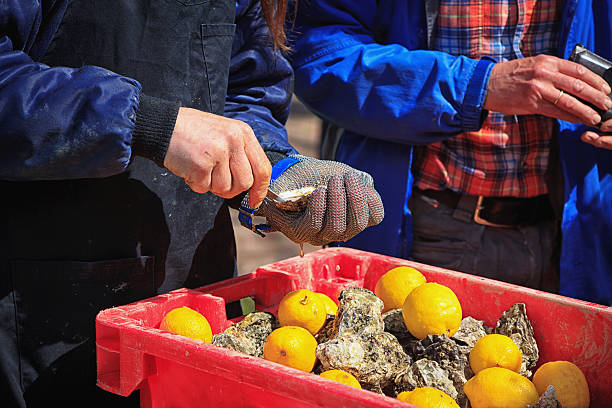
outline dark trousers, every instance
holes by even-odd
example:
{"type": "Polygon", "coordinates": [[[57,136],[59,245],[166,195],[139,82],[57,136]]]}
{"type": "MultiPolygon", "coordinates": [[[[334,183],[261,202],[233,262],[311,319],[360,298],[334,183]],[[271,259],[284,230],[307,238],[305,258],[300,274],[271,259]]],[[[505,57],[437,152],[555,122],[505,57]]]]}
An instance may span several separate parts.
{"type": "Polygon", "coordinates": [[[409,204],[413,219],[413,243],[410,257],[415,261],[554,293],[558,293],[559,283],[559,250],[558,223],[554,221],[543,221],[533,225],[510,228],[501,228],[485,226],[456,215],[455,210],[430,198],[415,192],[410,199],[409,204]]]}

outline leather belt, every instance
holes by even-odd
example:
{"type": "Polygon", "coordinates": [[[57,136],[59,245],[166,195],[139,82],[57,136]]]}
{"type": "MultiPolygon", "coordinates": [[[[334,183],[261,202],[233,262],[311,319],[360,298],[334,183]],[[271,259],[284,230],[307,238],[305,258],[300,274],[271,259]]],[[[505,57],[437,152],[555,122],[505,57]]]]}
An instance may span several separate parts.
{"type": "Polygon", "coordinates": [[[542,221],[554,220],[554,213],[548,195],[542,195],[528,198],[508,197],[490,197],[460,194],[449,189],[443,190],[421,190],[414,187],[414,192],[442,204],[455,210],[453,216],[467,222],[473,222],[484,225],[505,228],[511,228],[519,226],[532,225],[542,221]]]}

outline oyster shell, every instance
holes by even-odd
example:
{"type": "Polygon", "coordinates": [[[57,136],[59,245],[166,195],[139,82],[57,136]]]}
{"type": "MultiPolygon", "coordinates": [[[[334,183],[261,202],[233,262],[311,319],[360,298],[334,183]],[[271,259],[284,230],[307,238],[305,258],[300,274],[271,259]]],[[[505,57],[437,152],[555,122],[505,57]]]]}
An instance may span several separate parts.
{"type": "Polygon", "coordinates": [[[381,315],[383,319],[384,325],[384,330],[392,334],[399,339],[405,337],[414,337],[410,334],[405,325],[403,318],[401,309],[392,309],[381,315]]]}
{"type": "Polygon", "coordinates": [[[333,332],[333,327],[336,316],[334,315],[327,315],[326,320],[324,324],[320,330],[315,334],[315,338],[319,344],[320,344],[329,340],[330,336],[333,332]]]}
{"type": "Polygon", "coordinates": [[[234,350],[257,357],[263,357],[263,348],[265,341],[270,333],[279,326],[278,322],[275,316],[267,312],[254,312],[247,315],[239,322],[229,327],[223,332],[213,336],[212,344],[234,350]]]}
{"type": "Polygon", "coordinates": [[[331,327],[327,326],[320,333],[320,340],[328,339],[317,346],[316,355],[320,362],[319,370],[339,369],[349,372],[354,375],[365,389],[380,393],[385,389],[393,385],[393,380],[398,373],[410,364],[410,358],[405,352],[395,336],[384,331],[385,327],[381,313],[384,306],[383,302],[369,290],[357,287],[350,287],[340,292],[338,312],[331,327]]]}
{"type": "Polygon", "coordinates": [[[346,334],[321,344],[316,348],[316,355],[320,363],[320,371],[326,371],[332,369],[338,369],[346,371],[354,375],[364,388],[382,394],[384,390],[392,386],[396,376],[409,365],[410,359],[394,336],[385,332],[376,333],[346,334]]]}
{"type": "Polygon", "coordinates": [[[442,368],[436,361],[425,359],[418,360],[398,374],[394,381],[396,388],[396,395],[403,391],[410,391],[416,388],[421,387],[429,386],[443,391],[453,398],[457,398],[457,391],[452,381],[448,376],[448,372],[442,368]]]}
{"type": "Polygon", "coordinates": [[[561,403],[557,400],[555,387],[553,385],[549,385],[545,392],[541,395],[537,403],[532,405],[528,405],[524,408],[562,408],[561,403]]]}
{"type": "Polygon", "coordinates": [[[336,318],[329,334],[330,339],[346,335],[373,333],[379,333],[384,331],[384,323],[381,313],[384,306],[383,302],[369,290],[357,287],[349,287],[341,292],[339,299],[339,304],[336,318]]]}
{"type": "Polygon", "coordinates": [[[284,191],[279,193],[278,196],[283,199],[289,201],[294,201],[299,199],[312,193],[317,188],[313,186],[309,186],[297,189],[284,191]]]}
{"type": "Polygon", "coordinates": [[[470,316],[468,316],[462,319],[460,326],[458,330],[452,337],[452,339],[458,341],[459,344],[465,344],[471,350],[479,339],[485,336],[490,333],[491,329],[485,327],[483,321],[477,320],[470,316]]]}
{"type": "Polygon", "coordinates": [[[533,332],[533,328],[527,316],[525,303],[516,303],[503,313],[496,325],[495,332],[510,337],[518,346],[523,356],[520,372],[520,374],[530,378],[532,374],[531,370],[537,363],[539,356],[539,350],[533,332]]]}
{"type": "Polygon", "coordinates": [[[283,210],[297,212],[301,211],[305,208],[307,204],[308,198],[316,188],[315,186],[308,186],[302,188],[291,190],[284,191],[277,194],[278,200],[274,200],[275,206],[283,210]]]}
{"type": "Polygon", "coordinates": [[[474,374],[471,369],[469,362],[469,353],[472,348],[468,346],[459,345],[456,340],[450,338],[445,335],[430,335],[414,345],[413,352],[414,359],[418,361],[423,359],[436,362],[442,370],[446,372],[446,375],[451,381],[455,390],[455,399],[460,406],[464,406],[467,399],[463,391],[463,386],[474,374]]]}

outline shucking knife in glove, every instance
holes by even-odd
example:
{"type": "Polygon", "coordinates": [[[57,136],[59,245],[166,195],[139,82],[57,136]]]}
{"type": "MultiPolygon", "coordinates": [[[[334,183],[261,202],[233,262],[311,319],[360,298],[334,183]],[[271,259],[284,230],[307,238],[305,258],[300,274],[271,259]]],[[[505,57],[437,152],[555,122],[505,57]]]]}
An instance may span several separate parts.
{"type": "Polygon", "coordinates": [[[339,162],[315,159],[299,155],[290,155],[273,166],[268,195],[258,209],[248,208],[248,194],[244,197],[239,212],[239,219],[241,224],[262,236],[268,232],[279,231],[298,244],[324,245],[334,241],[346,241],[368,227],[379,224],[384,217],[384,210],[381,198],[374,188],[373,180],[370,175],[339,162]],[[261,216],[266,218],[267,223],[256,225],[253,216],[261,216]]]}

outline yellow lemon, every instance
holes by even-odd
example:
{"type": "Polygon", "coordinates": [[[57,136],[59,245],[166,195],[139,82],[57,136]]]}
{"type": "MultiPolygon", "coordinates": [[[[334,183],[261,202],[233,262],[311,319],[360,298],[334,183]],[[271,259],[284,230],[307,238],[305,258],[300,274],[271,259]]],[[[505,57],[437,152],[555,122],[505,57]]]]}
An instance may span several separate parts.
{"type": "Polygon", "coordinates": [[[379,297],[384,303],[383,313],[389,310],[401,308],[407,295],[415,288],[426,282],[426,278],[417,269],[406,266],[402,266],[391,269],[381,276],[377,282],[374,291],[375,295],[379,297]]]}
{"type": "Polygon", "coordinates": [[[458,330],[462,319],[462,311],[460,303],[453,291],[448,287],[435,283],[424,283],[413,290],[406,298],[402,308],[402,314],[405,325],[412,335],[420,339],[424,338],[430,334],[445,334],[450,337],[458,330]]]}
{"type": "Polygon", "coordinates": [[[198,312],[188,307],[180,307],[172,310],[167,313],[162,320],[159,328],[164,331],[203,341],[210,344],[212,340],[212,331],[210,325],[205,317],[198,312]]]}
{"type": "Polygon", "coordinates": [[[509,369],[498,367],[491,367],[481,371],[465,383],[463,389],[470,402],[472,408],[523,408],[527,405],[537,403],[539,396],[534,384],[525,377],[509,369]]]}
{"type": "Polygon", "coordinates": [[[522,359],[522,355],[518,346],[508,336],[497,334],[491,334],[481,338],[477,341],[469,355],[469,360],[472,371],[476,374],[484,369],[492,367],[500,367],[509,369],[516,372],[520,371],[522,359]]]}
{"type": "Polygon", "coordinates": [[[456,403],[454,399],[444,392],[432,387],[422,387],[409,391],[401,392],[396,398],[402,401],[409,403],[422,408],[459,408],[458,404],[456,403]]]}
{"type": "Polygon", "coordinates": [[[555,387],[557,399],[561,404],[563,408],[587,408],[590,403],[589,388],[585,377],[579,367],[568,361],[556,361],[543,364],[536,372],[533,377],[533,382],[539,394],[544,393],[547,387],[552,384],[555,387]]]}
{"type": "Polygon", "coordinates": [[[344,384],[358,388],[361,388],[361,386],[357,379],[351,374],[345,371],[341,370],[329,370],[320,374],[320,376],[325,378],[339,382],[344,384]]]}
{"type": "Polygon", "coordinates": [[[320,296],[314,292],[306,289],[302,289],[290,292],[284,296],[279,305],[278,312],[278,318],[281,326],[298,326],[306,329],[313,335],[317,333],[325,323],[326,317],[326,307],[320,296]]]}
{"type": "Polygon", "coordinates": [[[317,342],[312,334],[307,330],[301,327],[295,326],[284,326],[273,331],[267,338],[264,344],[264,359],[307,372],[311,372],[316,361],[316,352],[317,342]]]}
{"type": "Polygon", "coordinates": [[[330,297],[323,293],[318,292],[314,292],[321,300],[324,305],[325,309],[327,315],[336,315],[337,313],[338,307],[336,304],[330,297]]]}

